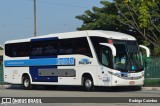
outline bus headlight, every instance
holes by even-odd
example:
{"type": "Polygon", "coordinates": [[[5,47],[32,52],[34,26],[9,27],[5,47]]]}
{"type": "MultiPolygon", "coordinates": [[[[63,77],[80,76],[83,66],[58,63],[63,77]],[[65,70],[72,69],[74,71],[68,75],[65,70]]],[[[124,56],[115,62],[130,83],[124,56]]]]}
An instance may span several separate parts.
{"type": "Polygon", "coordinates": [[[118,77],[121,77],[121,74],[120,73],[116,73],[115,71],[115,73],[111,71],[108,71],[109,73],[118,77]]]}

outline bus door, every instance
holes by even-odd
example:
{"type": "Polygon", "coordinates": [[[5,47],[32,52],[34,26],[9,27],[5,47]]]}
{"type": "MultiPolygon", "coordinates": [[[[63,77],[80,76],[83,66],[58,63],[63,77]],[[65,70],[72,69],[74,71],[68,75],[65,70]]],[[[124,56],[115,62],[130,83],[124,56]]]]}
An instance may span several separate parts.
{"type": "Polygon", "coordinates": [[[102,63],[101,69],[102,75],[102,79],[105,85],[110,85],[111,83],[111,79],[112,79],[110,75],[110,74],[107,73],[113,70],[113,56],[117,55],[116,54],[116,50],[114,46],[110,44],[104,43],[100,43],[100,60],[99,58],[101,65],[102,63]]]}

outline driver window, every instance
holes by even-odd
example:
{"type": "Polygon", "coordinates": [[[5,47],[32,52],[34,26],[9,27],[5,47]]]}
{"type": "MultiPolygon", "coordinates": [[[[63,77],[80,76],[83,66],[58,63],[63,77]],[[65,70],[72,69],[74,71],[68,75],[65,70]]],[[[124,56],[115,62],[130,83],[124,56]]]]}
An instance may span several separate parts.
{"type": "Polygon", "coordinates": [[[110,52],[109,48],[105,47],[102,47],[101,56],[101,64],[106,65],[104,66],[110,67],[110,62],[111,64],[110,59],[110,52]]]}

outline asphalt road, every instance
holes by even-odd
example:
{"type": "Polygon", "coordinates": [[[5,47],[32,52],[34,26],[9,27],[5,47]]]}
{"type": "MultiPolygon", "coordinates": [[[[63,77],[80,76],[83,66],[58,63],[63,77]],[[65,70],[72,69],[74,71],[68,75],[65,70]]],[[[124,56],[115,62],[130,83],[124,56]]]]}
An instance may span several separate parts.
{"type": "MultiPolygon", "coordinates": [[[[73,87],[69,86],[71,87],[59,87],[58,89],[54,90],[49,90],[44,88],[40,88],[35,90],[24,90],[21,88],[0,88],[0,97],[160,97],[160,91],[149,91],[133,90],[135,91],[128,89],[118,88],[118,90],[115,90],[113,91],[107,88],[99,88],[97,89],[93,92],[87,92],[83,91],[81,87],[73,87]]],[[[136,103],[109,103],[111,104],[105,103],[56,103],[52,104],[48,103],[50,104],[32,104],[35,106],[72,106],[107,106],[105,105],[114,106],[122,106],[120,105],[127,106],[143,106],[148,106],[152,105],[159,106],[160,104],[156,103],[150,103],[146,104],[136,103]]],[[[28,104],[22,104],[16,105],[18,104],[13,105],[12,103],[12,106],[28,106],[28,104]]]]}

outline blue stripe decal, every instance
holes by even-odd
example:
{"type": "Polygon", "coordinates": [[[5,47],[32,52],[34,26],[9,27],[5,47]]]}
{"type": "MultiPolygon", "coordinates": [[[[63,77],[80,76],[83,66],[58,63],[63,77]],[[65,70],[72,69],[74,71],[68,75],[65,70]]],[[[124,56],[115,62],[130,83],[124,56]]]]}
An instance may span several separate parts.
{"type": "MultiPolygon", "coordinates": [[[[52,68],[53,70],[53,68],[57,69],[57,65],[48,65],[44,66],[29,66],[29,71],[32,78],[32,81],[35,82],[58,82],[58,76],[46,76],[48,77],[44,76],[39,76],[38,73],[39,69],[48,69],[52,68]]],[[[58,58],[57,55],[53,55],[55,56],[31,56],[30,59],[48,59],[51,58],[49,59],[56,58],[54,59],[58,58]]]]}
{"type": "MultiPolygon", "coordinates": [[[[74,65],[75,63],[75,59],[71,58],[58,58],[58,56],[56,55],[52,56],[32,56],[28,57],[31,58],[28,60],[37,60],[35,61],[29,62],[29,72],[31,76],[33,82],[58,82],[58,76],[39,76],[38,73],[39,69],[51,69],[49,68],[53,69],[53,68],[57,69],[58,65],[67,65],[65,66],[70,65],[74,65]]],[[[51,41],[55,42],[53,41],[58,40],[58,37],[52,37],[48,38],[35,38],[31,39],[31,44],[33,41],[33,43],[35,42],[44,41],[44,45],[45,43],[46,42],[51,41]]]]}
{"type": "Polygon", "coordinates": [[[75,65],[75,59],[73,58],[44,58],[40,59],[32,59],[18,60],[8,60],[4,61],[4,65],[7,66],[47,66],[54,65],[57,66],[55,65],[61,66],[65,65],[65,66],[69,65],[73,66],[71,65],[75,65]]]}

